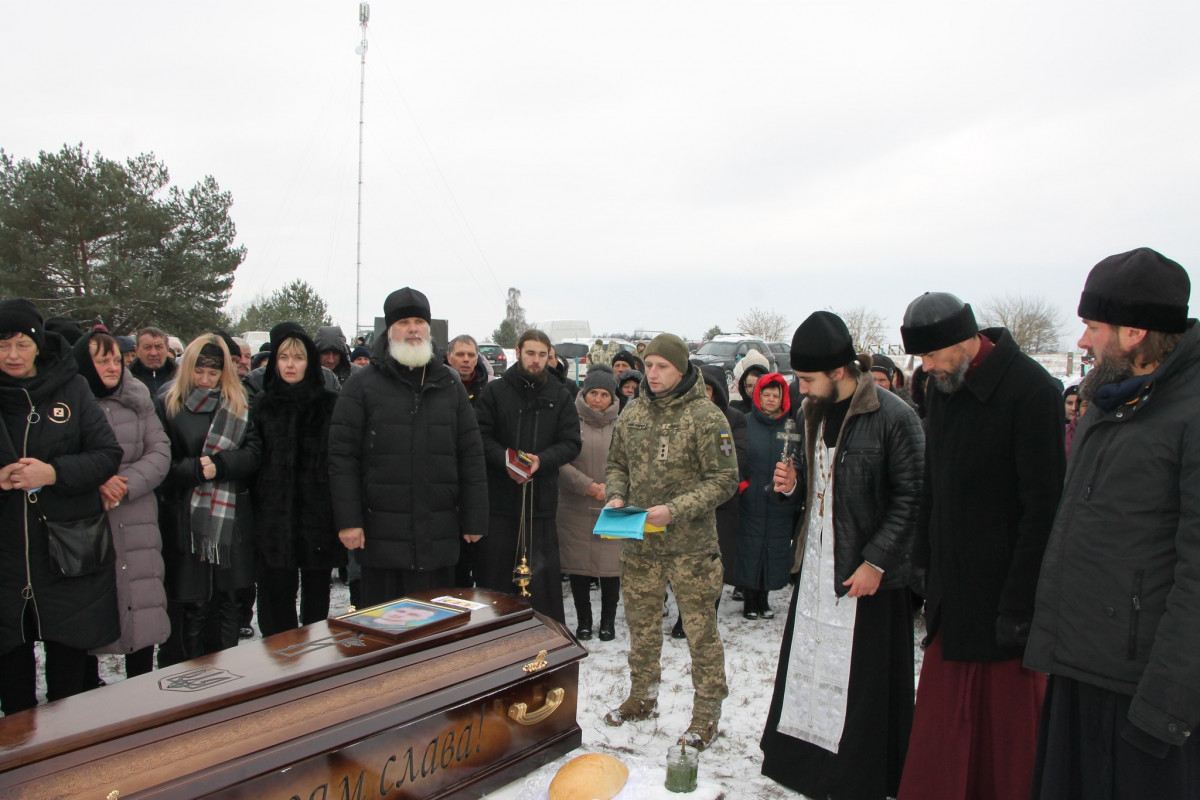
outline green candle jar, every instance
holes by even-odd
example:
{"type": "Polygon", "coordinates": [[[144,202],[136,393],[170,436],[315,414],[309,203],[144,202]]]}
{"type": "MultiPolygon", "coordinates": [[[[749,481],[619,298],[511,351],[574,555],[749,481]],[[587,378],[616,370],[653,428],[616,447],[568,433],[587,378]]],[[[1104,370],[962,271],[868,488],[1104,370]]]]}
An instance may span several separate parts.
{"type": "Polygon", "coordinates": [[[688,748],[682,744],[672,745],[668,750],[666,770],[666,778],[664,786],[669,791],[678,793],[693,792],[697,787],[698,763],[698,751],[694,748],[688,748]]]}

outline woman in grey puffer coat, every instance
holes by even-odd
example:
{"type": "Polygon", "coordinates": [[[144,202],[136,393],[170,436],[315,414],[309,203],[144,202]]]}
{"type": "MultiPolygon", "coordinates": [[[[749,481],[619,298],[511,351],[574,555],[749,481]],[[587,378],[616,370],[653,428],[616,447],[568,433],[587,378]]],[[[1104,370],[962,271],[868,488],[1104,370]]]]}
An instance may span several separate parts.
{"type": "Polygon", "coordinates": [[[591,639],[593,622],[589,584],[598,577],[601,590],[601,610],[599,637],[603,642],[615,639],[615,619],[620,593],[622,541],[604,539],[592,533],[605,499],[604,481],[608,452],[620,407],[616,400],[616,382],[610,367],[600,364],[591,367],[575,402],[579,416],[582,445],[579,456],[559,469],[557,520],[561,571],[568,575],[577,615],[576,637],[581,640],[591,639]]]}
{"type": "Polygon", "coordinates": [[[78,341],[73,350],[80,374],[86,378],[123,451],[120,470],[99,489],[108,516],[116,554],[116,585],[121,635],[116,641],[92,651],[96,653],[124,653],[126,677],[147,673],[153,668],[154,644],[161,644],[168,637],[169,627],[163,582],[164,572],[155,488],[165,479],[170,463],[170,447],[146,386],[124,371],[118,343],[105,332],[91,332],[78,341]]]}

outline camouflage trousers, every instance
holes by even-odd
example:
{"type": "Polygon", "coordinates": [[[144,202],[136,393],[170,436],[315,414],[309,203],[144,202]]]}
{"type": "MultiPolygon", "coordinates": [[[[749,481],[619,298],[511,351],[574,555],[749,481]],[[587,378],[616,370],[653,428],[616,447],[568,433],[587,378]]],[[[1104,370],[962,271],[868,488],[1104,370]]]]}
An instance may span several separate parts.
{"type": "Polygon", "coordinates": [[[723,572],[719,554],[664,556],[645,556],[627,544],[622,560],[622,593],[631,640],[629,659],[632,697],[644,699],[656,698],[661,677],[661,652],[663,643],[662,610],[667,582],[671,584],[687,635],[692,664],[691,674],[694,691],[693,715],[719,717],[722,702],[728,694],[723,647],[717,627],[715,605],[723,586],[723,572]]]}

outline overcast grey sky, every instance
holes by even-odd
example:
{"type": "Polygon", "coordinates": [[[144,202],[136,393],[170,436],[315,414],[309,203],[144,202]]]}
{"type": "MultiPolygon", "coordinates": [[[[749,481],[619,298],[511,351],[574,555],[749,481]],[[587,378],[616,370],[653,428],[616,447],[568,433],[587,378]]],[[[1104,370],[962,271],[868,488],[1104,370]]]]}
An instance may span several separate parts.
{"type": "MultiPolygon", "coordinates": [[[[586,318],[595,330],[666,329],[694,338],[715,323],[729,330],[750,306],[782,312],[795,325],[817,308],[874,307],[898,327],[906,303],[923,290],[953,291],[978,308],[991,296],[1024,290],[1060,304],[1072,343],[1078,332],[1074,310],[1087,269],[1107,255],[1146,244],[1192,269],[1200,262],[1197,214],[1200,209],[1200,4],[1194,2],[893,2],[515,1],[415,2],[373,1],[367,55],[362,315],[374,316],[387,292],[407,284],[424,290],[452,332],[487,337],[503,317],[505,288],[517,286],[531,320],[586,318]]],[[[237,275],[231,303],[244,304],[298,276],[314,285],[347,330],[353,321],[360,39],[357,2],[0,1],[0,147],[20,158],[76,142],[116,159],[152,150],[185,187],[209,173],[235,198],[232,214],[249,255],[237,275]]]]}

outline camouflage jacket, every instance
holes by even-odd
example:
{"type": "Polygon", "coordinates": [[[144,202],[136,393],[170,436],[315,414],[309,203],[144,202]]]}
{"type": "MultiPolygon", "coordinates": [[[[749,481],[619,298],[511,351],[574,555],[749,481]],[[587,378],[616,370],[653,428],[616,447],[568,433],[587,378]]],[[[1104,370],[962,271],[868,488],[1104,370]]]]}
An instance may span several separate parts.
{"type": "Polygon", "coordinates": [[[611,352],[607,346],[593,344],[588,353],[588,364],[600,364],[611,365],[612,358],[616,352],[611,352]]]}
{"type": "Polygon", "coordinates": [[[654,398],[644,380],[641,397],[630,403],[618,418],[608,456],[605,482],[608,499],[620,498],[628,505],[646,508],[665,503],[673,520],[664,532],[646,532],[643,542],[632,541],[626,544],[648,554],[701,554],[718,552],[714,509],[734,494],[738,483],[737,460],[727,420],[718,407],[709,401],[697,368],[692,364],[678,387],[664,398],[654,398]]]}

